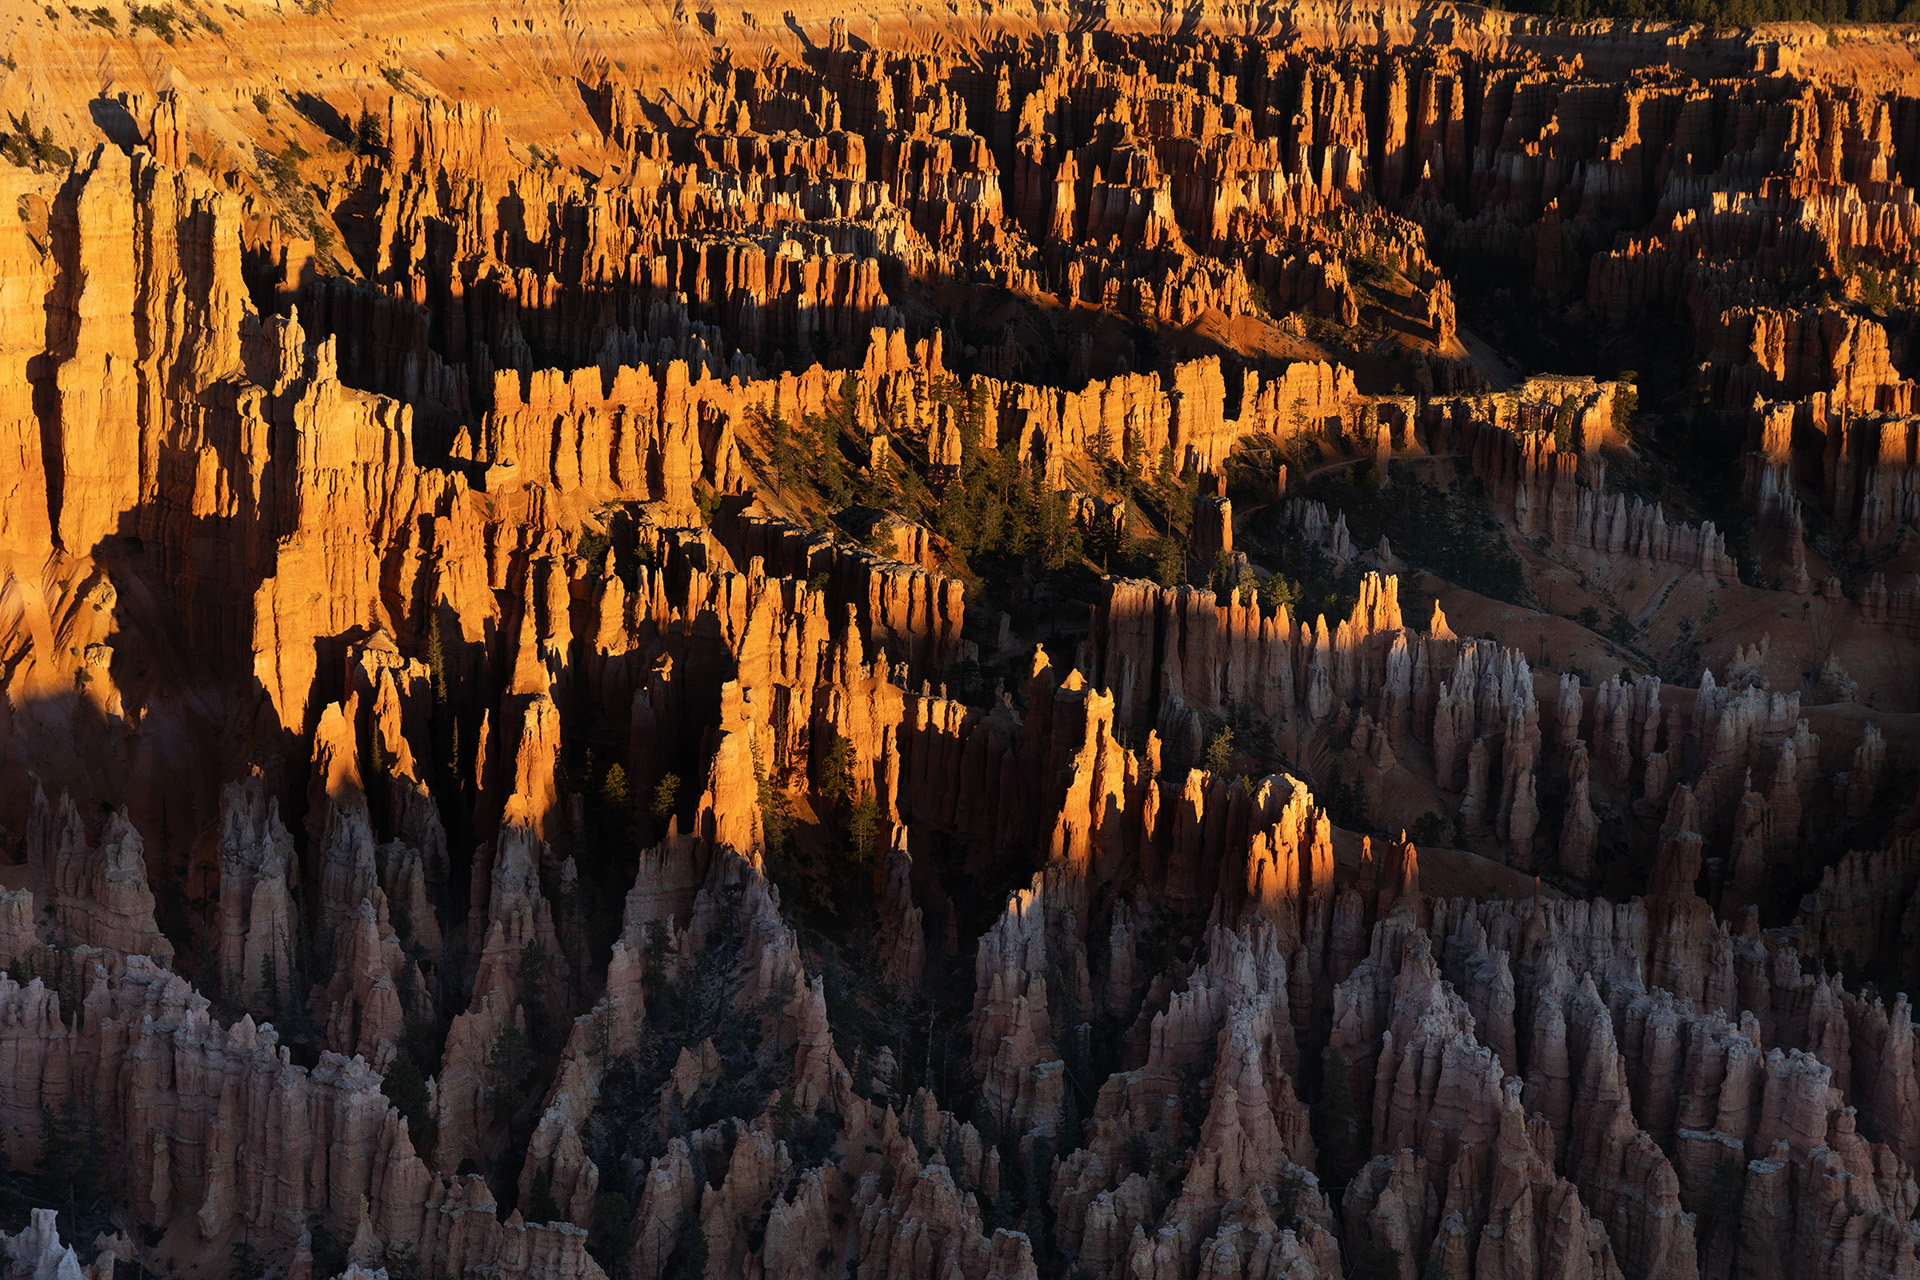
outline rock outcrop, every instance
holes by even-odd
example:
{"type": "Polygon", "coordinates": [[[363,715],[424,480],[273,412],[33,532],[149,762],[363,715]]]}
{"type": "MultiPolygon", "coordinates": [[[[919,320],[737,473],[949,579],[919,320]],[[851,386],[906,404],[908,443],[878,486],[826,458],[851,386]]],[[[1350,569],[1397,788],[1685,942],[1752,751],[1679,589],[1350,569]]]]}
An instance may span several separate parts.
{"type": "Polygon", "coordinates": [[[1918,70],[1890,33],[1597,22],[1406,4],[1154,12],[782,13],[570,4],[565,15],[383,12],[342,0],[285,11],[33,8],[0,52],[0,494],[0,881],[0,1170],[45,1199],[76,1169],[127,1236],[62,1243],[45,1209],[0,1244],[7,1275],[104,1277],[121,1261],[173,1274],[250,1257],[261,1274],[717,1277],[1499,1277],[1521,1280],[1910,1276],[1920,1270],[1920,1054],[1905,986],[1920,970],[1920,853],[1912,809],[1920,460],[1911,366],[1918,70]],[[1521,371],[1570,351],[1597,377],[1521,371]]]}

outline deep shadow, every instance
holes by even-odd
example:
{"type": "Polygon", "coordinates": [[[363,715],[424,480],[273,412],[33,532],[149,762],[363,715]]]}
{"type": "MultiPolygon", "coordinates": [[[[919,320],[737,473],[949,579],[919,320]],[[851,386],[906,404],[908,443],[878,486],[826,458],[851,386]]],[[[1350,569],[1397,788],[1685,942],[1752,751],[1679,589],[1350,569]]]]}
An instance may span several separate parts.
{"type": "Polygon", "coordinates": [[[1069,34],[1078,35],[1106,30],[1110,25],[1110,20],[1104,0],[1077,0],[1072,6],[1072,16],[1068,28],[1069,34]]]}
{"type": "Polygon", "coordinates": [[[289,96],[289,101],[298,112],[335,141],[349,145],[354,139],[353,124],[326,100],[305,89],[289,96]]]}
{"type": "Polygon", "coordinates": [[[622,91],[619,86],[610,85],[605,89],[589,84],[586,80],[576,77],[575,82],[581,101],[603,138],[610,136],[612,131],[612,120],[611,105],[607,97],[608,93],[622,91]]]}
{"type": "Polygon", "coordinates": [[[783,14],[785,26],[799,39],[805,53],[809,58],[819,51],[819,47],[814,44],[797,20],[795,14],[790,10],[783,14]]]}
{"type": "Polygon", "coordinates": [[[123,103],[115,99],[100,97],[89,101],[89,113],[93,121],[113,144],[129,155],[136,147],[144,145],[141,130],[123,103]]]}

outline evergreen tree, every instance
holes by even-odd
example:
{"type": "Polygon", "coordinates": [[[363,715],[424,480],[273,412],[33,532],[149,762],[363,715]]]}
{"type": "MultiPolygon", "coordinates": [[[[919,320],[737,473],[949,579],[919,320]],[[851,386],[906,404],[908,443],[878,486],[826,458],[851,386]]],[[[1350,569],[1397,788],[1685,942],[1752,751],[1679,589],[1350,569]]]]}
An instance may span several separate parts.
{"type": "Polygon", "coordinates": [[[441,623],[439,613],[436,608],[431,621],[428,638],[426,661],[431,673],[435,707],[444,706],[448,699],[448,693],[445,669],[445,660],[441,634],[441,623]]]}
{"type": "Polygon", "coordinates": [[[384,125],[369,109],[363,109],[354,127],[353,136],[353,147],[362,156],[373,156],[385,148],[384,125]]]}
{"type": "Polygon", "coordinates": [[[852,798],[855,784],[854,773],[855,756],[852,743],[843,736],[836,734],[821,764],[817,792],[832,807],[852,798]]]}
{"type": "Polygon", "coordinates": [[[543,1168],[536,1173],[529,1186],[526,1205],[521,1209],[524,1220],[530,1223],[551,1223],[562,1219],[561,1210],[552,1194],[550,1173],[543,1168]]]}
{"type": "Polygon", "coordinates": [[[486,1063],[487,1101],[498,1116],[503,1118],[517,1112],[527,1099],[526,1087],[534,1072],[535,1064],[527,1033],[516,1025],[510,1025],[497,1036],[486,1063]]]}
{"type": "Polygon", "coordinates": [[[869,861],[878,849],[884,816],[877,800],[869,789],[862,788],[858,801],[854,804],[848,820],[848,835],[857,856],[861,862],[869,861]]]}
{"type": "Polygon", "coordinates": [[[1332,1185],[1343,1188],[1364,1161],[1365,1153],[1349,1077],[1347,1060],[1338,1048],[1329,1045],[1323,1056],[1321,1087],[1311,1110],[1311,1131],[1332,1185]]]}
{"type": "Polygon", "coordinates": [[[1216,777],[1224,778],[1230,773],[1234,752],[1234,735],[1231,727],[1222,727],[1213,737],[1206,748],[1201,766],[1204,771],[1216,777]]]}
{"type": "Polygon", "coordinates": [[[664,823],[675,810],[681,781],[677,774],[667,773],[661,778],[656,786],[650,808],[650,813],[656,821],[664,823]]]}

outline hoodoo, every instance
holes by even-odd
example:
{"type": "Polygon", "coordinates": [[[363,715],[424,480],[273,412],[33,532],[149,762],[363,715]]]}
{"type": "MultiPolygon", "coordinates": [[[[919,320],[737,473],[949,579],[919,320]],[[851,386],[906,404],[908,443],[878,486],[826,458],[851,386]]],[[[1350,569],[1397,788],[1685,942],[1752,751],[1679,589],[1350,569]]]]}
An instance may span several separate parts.
{"type": "Polygon", "coordinates": [[[1126,1],[772,10],[535,1],[516,7],[0,1],[0,1278],[250,1280],[1909,1280],[1920,1276],[1920,404],[1920,45],[1883,0],[1538,0],[1526,14],[1441,3],[1144,6],[1126,1]]]}

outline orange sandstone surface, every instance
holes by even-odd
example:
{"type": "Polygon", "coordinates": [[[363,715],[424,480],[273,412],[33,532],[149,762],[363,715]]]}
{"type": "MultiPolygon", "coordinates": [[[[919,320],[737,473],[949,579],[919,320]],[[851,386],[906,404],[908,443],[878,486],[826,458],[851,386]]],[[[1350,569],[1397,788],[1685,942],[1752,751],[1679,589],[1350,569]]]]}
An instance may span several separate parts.
{"type": "Polygon", "coordinates": [[[1522,1280],[1920,1277],[1920,1088],[1908,984],[1920,975],[1920,207],[1920,58],[1906,29],[1571,23],[1450,5],[819,7],[280,4],[9,4],[0,30],[0,1248],[5,1276],[1301,1280],[1340,1276],[1522,1280]]]}

